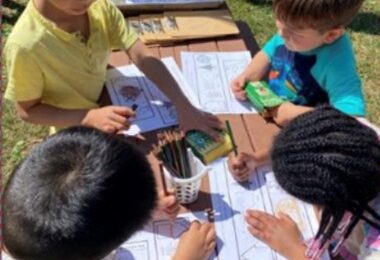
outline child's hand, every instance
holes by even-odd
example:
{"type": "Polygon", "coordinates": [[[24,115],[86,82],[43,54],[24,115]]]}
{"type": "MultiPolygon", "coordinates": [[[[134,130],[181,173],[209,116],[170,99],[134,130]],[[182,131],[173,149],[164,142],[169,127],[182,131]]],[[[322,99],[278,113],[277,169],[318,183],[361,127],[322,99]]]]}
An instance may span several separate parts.
{"type": "Polygon", "coordinates": [[[214,227],[211,223],[201,223],[197,221],[193,221],[187,231],[183,233],[181,237],[173,260],[203,260],[207,259],[212,253],[215,247],[216,243],[216,235],[214,227]]]}
{"type": "Polygon", "coordinates": [[[268,163],[269,159],[270,148],[269,148],[258,151],[256,151],[252,154],[244,152],[240,152],[237,156],[230,155],[228,161],[229,170],[236,181],[241,182],[248,181],[250,173],[258,167],[268,163]]]}
{"type": "Polygon", "coordinates": [[[280,212],[278,218],[264,212],[253,210],[247,210],[246,213],[245,219],[248,224],[248,231],[254,236],[270,246],[273,249],[288,259],[305,259],[305,253],[306,247],[303,243],[301,233],[296,224],[288,215],[280,212]]]}
{"type": "Polygon", "coordinates": [[[247,181],[251,172],[257,167],[256,162],[253,156],[248,154],[244,152],[240,152],[237,156],[230,155],[228,158],[228,163],[229,169],[233,177],[236,181],[241,182],[247,181]]]}
{"type": "Polygon", "coordinates": [[[231,89],[235,96],[238,100],[244,101],[247,99],[246,94],[244,88],[245,84],[248,80],[248,78],[243,74],[241,74],[233,80],[230,84],[231,89]]]}
{"type": "Polygon", "coordinates": [[[178,214],[180,209],[180,205],[179,204],[177,201],[173,191],[171,190],[169,190],[169,195],[167,196],[165,196],[163,191],[159,193],[159,208],[166,213],[166,215],[171,219],[175,219],[178,214]]]}
{"type": "Polygon", "coordinates": [[[128,118],[135,116],[135,112],[131,108],[120,106],[107,106],[99,108],[89,110],[86,115],[82,121],[82,124],[96,128],[105,132],[111,133],[115,133],[123,129],[128,129],[129,125],[128,118]]]}
{"type": "Polygon", "coordinates": [[[185,106],[177,108],[179,124],[182,131],[186,132],[195,129],[205,132],[213,138],[216,139],[219,137],[219,133],[216,129],[224,130],[224,125],[215,115],[200,110],[190,105],[185,107],[185,106]]]}

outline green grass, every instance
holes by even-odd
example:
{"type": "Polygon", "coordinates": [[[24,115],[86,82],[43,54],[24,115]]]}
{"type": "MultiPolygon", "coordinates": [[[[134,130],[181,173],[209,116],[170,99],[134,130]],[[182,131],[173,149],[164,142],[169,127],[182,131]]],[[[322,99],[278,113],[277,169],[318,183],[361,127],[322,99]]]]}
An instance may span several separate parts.
{"type": "MultiPolygon", "coordinates": [[[[13,169],[35,143],[48,135],[48,128],[46,127],[37,126],[25,123],[18,118],[11,102],[3,100],[2,109],[2,124],[1,124],[3,136],[2,144],[2,164],[3,182],[5,183],[13,169]]],[[[17,20],[24,8],[27,0],[5,0],[3,3],[3,7],[2,40],[4,41],[11,31],[13,25],[17,20]]],[[[4,69],[2,70],[4,82],[6,81],[5,73],[4,69]]],[[[2,86],[2,94],[4,91],[5,86],[2,86]]]]}
{"type": "Polygon", "coordinates": [[[12,104],[8,101],[4,101],[3,106],[2,126],[3,138],[3,144],[2,149],[3,157],[2,164],[3,180],[6,181],[9,175],[12,171],[15,165],[22,159],[25,154],[34,144],[38,142],[43,138],[48,135],[48,128],[46,127],[37,126],[26,123],[17,118],[15,111],[12,104]]]}
{"type": "MultiPolygon", "coordinates": [[[[367,100],[368,119],[380,126],[380,72],[379,68],[380,58],[380,6],[377,0],[366,0],[363,9],[348,29],[356,54],[359,72],[363,82],[365,95],[367,100]]],[[[9,102],[3,102],[3,117],[2,121],[3,139],[3,154],[2,167],[5,181],[14,167],[23,157],[26,152],[37,142],[48,134],[47,128],[24,123],[18,119],[12,106],[9,102]]],[[[267,0],[227,0],[235,19],[245,21],[249,26],[259,46],[262,46],[276,31],[274,20],[271,11],[271,1],[267,0]]],[[[12,26],[17,19],[24,7],[26,0],[4,0],[2,33],[4,39],[10,33],[12,26]]]]}

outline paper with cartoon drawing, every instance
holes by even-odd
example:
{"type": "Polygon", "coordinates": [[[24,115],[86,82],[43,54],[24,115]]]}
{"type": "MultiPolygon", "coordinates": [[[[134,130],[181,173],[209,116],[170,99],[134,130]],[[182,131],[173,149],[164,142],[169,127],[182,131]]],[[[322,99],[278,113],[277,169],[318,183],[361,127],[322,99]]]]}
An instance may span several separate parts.
{"type": "Polygon", "coordinates": [[[261,167],[253,174],[247,182],[243,183],[239,183],[234,180],[229,172],[226,160],[220,160],[212,165],[213,169],[209,174],[210,186],[212,193],[218,193],[224,200],[213,200],[213,207],[216,212],[225,221],[216,221],[216,231],[225,246],[219,249],[219,259],[230,259],[243,260],[254,259],[279,260],[284,258],[269,248],[266,244],[255,238],[248,232],[246,223],[244,219],[244,214],[247,209],[254,209],[264,211],[271,214],[278,214],[279,211],[286,213],[296,222],[303,235],[304,239],[308,239],[314,236],[318,228],[318,224],[313,207],[296,199],[288,194],[279,186],[274,177],[273,173],[269,167],[261,167]]]}
{"type": "MultiPolygon", "coordinates": [[[[198,211],[200,212],[184,213],[180,214],[176,219],[172,220],[161,218],[155,218],[145,226],[143,230],[138,232],[119,247],[116,251],[114,260],[168,260],[172,258],[174,254],[181,235],[187,230],[193,220],[205,221],[208,215],[204,212],[198,211]]],[[[217,259],[215,254],[211,254],[209,260],[217,259]]]]}
{"type": "MultiPolygon", "coordinates": [[[[174,106],[170,101],[159,89],[156,85],[152,82],[134,65],[128,65],[112,69],[107,71],[107,75],[106,86],[112,102],[115,105],[132,107],[135,103],[137,105],[136,114],[136,118],[132,121],[132,125],[126,134],[133,135],[178,124],[176,111],[174,106]]],[[[194,99],[194,94],[190,92],[191,90],[175,62],[172,57],[161,59],[166,66],[181,88],[183,92],[190,100],[194,99]]],[[[197,105],[197,102],[192,101],[193,104],[197,105]]]]}
{"type": "Polygon", "coordinates": [[[241,52],[181,52],[182,70],[187,81],[192,83],[191,86],[192,90],[195,94],[197,101],[202,109],[208,112],[216,114],[225,113],[257,113],[249,102],[239,102],[234,96],[230,87],[230,82],[234,79],[247,67],[251,60],[250,52],[246,51],[241,52]]]}

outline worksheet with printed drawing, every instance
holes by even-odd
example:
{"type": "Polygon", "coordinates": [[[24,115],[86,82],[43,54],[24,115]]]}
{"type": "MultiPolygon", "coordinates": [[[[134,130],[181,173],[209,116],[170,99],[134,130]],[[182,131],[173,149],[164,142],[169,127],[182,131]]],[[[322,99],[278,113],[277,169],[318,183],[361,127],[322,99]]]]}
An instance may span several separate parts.
{"type": "MultiPolygon", "coordinates": [[[[193,220],[206,221],[207,219],[207,212],[195,212],[179,214],[175,220],[171,220],[164,218],[157,217],[150,222],[145,226],[143,231],[138,232],[118,248],[115,255],[115,260],[170,260],[174,254],[181,236],[188,228],[193,220]]],[[[208,259],[211,260],[217,259],[215,253],[208,259]]]]}
{"type": "MultiPolygon", "coordinates": [[[[107,71],[107,75],[106,86],[113,105],[117,105],[131,107],[137,104],[136,116],[126,134],[133,135],[178,124],[176,109],[172,103],[159,89],[156,85],[152,82],[134,65],[128,65],[112,69],[107,71]]],[[[184,94],[194,105],[199,107],[190,88],[172,57],[161,59],[169,71],[177,82],[184,94]]]]}
{"type": "Polygon", "coordinates": [[[283,257],[272,250],[265,244],[251,235],[247,229],[247,225],[244,219],[244,214],[247,209],[254,209],[264,211],[271,214],[277,214],[281,211],[289,215],[297,224],[303,235],[304,239],[312,238],[318,229],[318,224],[313,207],[294,198],[281,189],[274,177],[273,173],[269,167],[261,167],[251,176],[247,182],[241,184],[235,181],[229,172],[226,160],[222,160],[212,165],[213,170],[209,175],[211,189],[212,193],[217,193],[223,200],[213,200],[213,207],[217,214],[225,214],[219,217],[222,221],[216,221],[216,230],[221,239],[224,243],[224,246],[218,248],[220,259],[235,259],[239,260],[258,259],[284,259],[283,257]]]}
{"type": "Polygon", "coordinates": [[[188,82],[191,82],[191,86],[202,109],[203,110],[214,114],[229,113],[257,113],[250,103],[238,101],[234,96],[230,87],[230,82],[234,79],[247,67],[251,60],[250,51],[243,51],[241,52],[181,52],[182,69],[184,75],[188,82]]]}

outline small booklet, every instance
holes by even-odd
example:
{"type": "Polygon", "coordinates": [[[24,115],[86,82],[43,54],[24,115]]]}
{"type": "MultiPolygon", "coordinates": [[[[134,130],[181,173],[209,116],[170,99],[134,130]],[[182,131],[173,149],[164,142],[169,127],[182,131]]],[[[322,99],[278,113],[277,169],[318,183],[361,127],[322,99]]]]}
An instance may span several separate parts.
{"type": "Polygon", "coordinates": [[[226,155],[233,150],[233,145],[230,137],[227,132],[221,131],[220,134],[220,138],[217,142],[205,133],[197,130],[192,130],[186,134],[186,142],[191,148],[193,152],[204,164],[208,164],[218,158],[226,155]]]}
{"type": "Polygon", "coordinates": [[[250,82],[246,83],[245,88],[246,93],[249,100],[255,108],[259,113],[265,115],[268,109],[275,107],[279,105],[285,101],[282,99],[273,92],[265,81],[258,81],[256,82],[250,82]]]}

